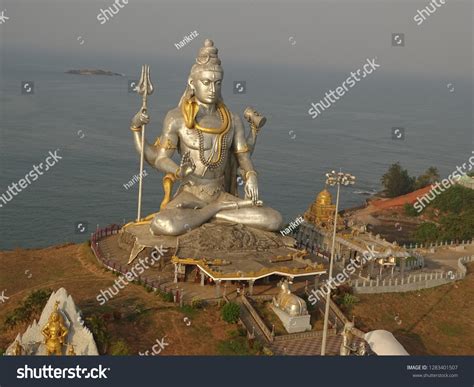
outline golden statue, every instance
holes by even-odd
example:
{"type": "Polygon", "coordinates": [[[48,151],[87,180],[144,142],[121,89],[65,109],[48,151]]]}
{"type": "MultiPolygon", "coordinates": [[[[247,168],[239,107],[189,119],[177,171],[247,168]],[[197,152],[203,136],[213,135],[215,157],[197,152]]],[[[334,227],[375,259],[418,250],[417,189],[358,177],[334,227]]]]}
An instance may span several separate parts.
{"type": "Polygon", "coordinates": [[[50,316],[48,322],[44,328],[42,329],[42,333],[45,338],[45,343],[47,350],[47,355],[62,355],[62,345],[65,344],[65,339],[68,333],[68,330],[64,324],[64,320],[60,313],[58,309],[59,301],[56,301],[54,308],[54,310],[50,316]]]}
{"type": "Polygon", "coordinates": [[[67,350],[67,355],[70,356],[76,356],[76,354],[74,350],[74,346],[71,344],[69,344],[67,350]]]}
{"type": "Polygon", "coordinates": [[[19,340],[15,341],[15,346],[13,350],[13,356],[20,356],[24,355],[24,350],[19,341],[17,341],[19,340]]]}

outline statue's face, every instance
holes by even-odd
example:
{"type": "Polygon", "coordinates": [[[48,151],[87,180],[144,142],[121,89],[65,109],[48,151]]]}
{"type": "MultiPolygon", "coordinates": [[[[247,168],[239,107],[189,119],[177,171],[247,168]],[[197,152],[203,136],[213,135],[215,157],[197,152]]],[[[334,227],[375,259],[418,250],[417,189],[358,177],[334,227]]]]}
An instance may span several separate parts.
{"type": "Polygon", "coordinates": [[[57,313],[53,313],[52,316],[52,320],[53,322],[57,322],[59,319],[59,314],[57,313]]]}
{"type": "Polygon", "coordinates": [[[195,96],[200,102],[208,104],[212,104],[216,103],[219,99],[221,95],[221,86],[223,75],[221,72],[209,71],[202,71],[192,76],[189,81],[189,85],[193,88],[195,96]]]}

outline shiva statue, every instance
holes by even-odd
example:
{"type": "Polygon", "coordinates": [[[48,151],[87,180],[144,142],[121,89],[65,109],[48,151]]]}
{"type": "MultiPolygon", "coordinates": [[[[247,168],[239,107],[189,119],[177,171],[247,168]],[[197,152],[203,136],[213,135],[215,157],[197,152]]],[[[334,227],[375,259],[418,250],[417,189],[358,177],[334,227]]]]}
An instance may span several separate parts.
{"type": "MultiPolygon", "coordinates": [[[[152,215],[150,230],[152,234],[178,236],[205,223],[215,219],[241,224],[267,231],[277,231],[282,226],[282,218],[279,212],[263,205],[259,197],[257,174],[250,157],[252,145],[245,136],[245,130],[239,115],[230,111],[224,103],[221,93],[221,86],[223,79],[223,68],[213,41],[206,39],[190,72],[185,90],[177,107],[169,111],[165,117],[161,134],[153,145],[144,140],[144,158],[148,164],[165,174],[163,185],[165,196],[160,208],[160,212],[152,215]],[[245,198],[239,198],[236,183],[238,170],[245,184],[245,198]],[[171,198],[172,186],[175,181],[181,182],[177,191],[171,198]],[[182,156],[179,166],[172,158],[176,151],[182,156]]],[[[144,107],[132,119],[130,128],[133,132],[136,150],[141,154],[142,150],[142,127],[151,121],[144,107]]]]}
{"type": "Polygon", "coordinates": [[[66,336],[68,335],[68,330],[64,324],[64,320],[58,309],[59,301],[55,302],[54,309],[49,318],[48,322],[42,330],[42,333],[45,339],[45,343],[48,356],[51,355],[62,355],[62,347],[66,340],[66,336]]]}

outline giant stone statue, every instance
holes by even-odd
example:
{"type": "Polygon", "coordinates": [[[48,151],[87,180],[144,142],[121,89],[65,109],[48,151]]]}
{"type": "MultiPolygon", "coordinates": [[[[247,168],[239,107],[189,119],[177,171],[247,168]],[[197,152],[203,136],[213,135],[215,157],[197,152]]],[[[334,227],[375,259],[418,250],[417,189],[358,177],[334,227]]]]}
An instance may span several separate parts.
{"type": "Polygon", "coordinates": [[[177,107],[169,111],[165,117],[161,134],[152,146],[142,138],[142,127],[150,122],[146,109],[142,109],[133,117],[131,125],[136,149],[140,154],[144,143],[144,157],[147,163],[165,174],[163,183],[165,195],[160,212],[154,215],[150,225],[151,232],[155,235],[179,236],[214,219],[218,219],[240,224],[266,231],[276,231],[282,226],[282,216],[274,209],[264,206],[259,197],[258,176],[250,157],[251,149],[240,117],[229,110],[222,100],[221,89],[223,71],[217,49],[212,41],[207,39],[199,52],[196,63],[192,66],[184,93],[177,107]],[[245,198],[239,198],[236,188],[237,169],[245,182],[245,198]],[[174,196],[170,198],[172,185],[177,180],[180,184],[174,196]],[[176,151],[182,156],[179,166],[172,158],[176,151]]]}

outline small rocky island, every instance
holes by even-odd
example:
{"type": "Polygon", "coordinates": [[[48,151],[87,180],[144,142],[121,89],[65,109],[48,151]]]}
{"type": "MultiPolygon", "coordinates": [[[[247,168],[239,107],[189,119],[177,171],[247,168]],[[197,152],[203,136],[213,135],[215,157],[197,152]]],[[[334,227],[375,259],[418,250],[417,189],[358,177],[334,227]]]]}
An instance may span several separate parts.
{"type": "Polygon", "coordinates": [[[98,69],[73,69],[65,72],[65,73],[69,74],[86,75],[98,75],[117,76],[124,76],[124,74],[116,73],[111,71],[98,69]]]}

